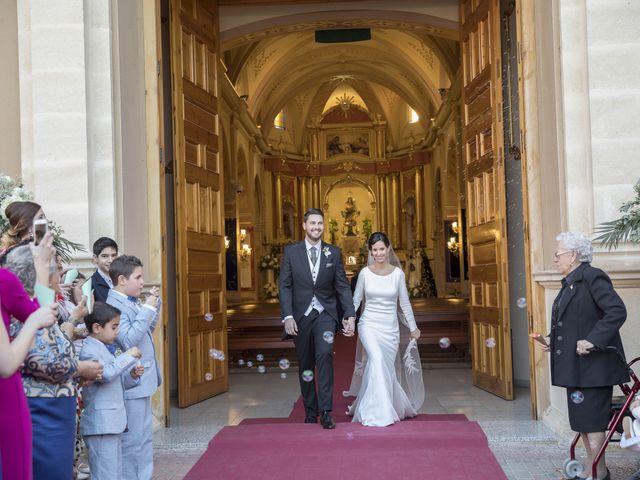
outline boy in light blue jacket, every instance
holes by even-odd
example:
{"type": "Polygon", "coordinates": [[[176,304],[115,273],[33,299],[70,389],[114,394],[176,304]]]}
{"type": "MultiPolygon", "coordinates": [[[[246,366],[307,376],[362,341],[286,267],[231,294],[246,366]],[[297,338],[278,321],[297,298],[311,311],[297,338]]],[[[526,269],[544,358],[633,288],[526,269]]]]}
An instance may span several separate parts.
{"type": "Polygon", "coordinates": [[[94,360],[103,364],[103,374],[92,384],[83,387],[82,396],[85,408],[80,421],[80,431],[85,441],[89,455],[89,461],[92,480],[110,480],[122,478],[122,433],[127,429],[127,418],[124,393],[125,389],[138,384],[143,371],[141,366],[135,366],[142,353],[134,346],[116,358],[106,347],[116,341],[120,320],[120,311],[112,306],[102,302],[96,302],[92,312],[85,321],[89,334],[80,353],[80,360],[94,360]]]}

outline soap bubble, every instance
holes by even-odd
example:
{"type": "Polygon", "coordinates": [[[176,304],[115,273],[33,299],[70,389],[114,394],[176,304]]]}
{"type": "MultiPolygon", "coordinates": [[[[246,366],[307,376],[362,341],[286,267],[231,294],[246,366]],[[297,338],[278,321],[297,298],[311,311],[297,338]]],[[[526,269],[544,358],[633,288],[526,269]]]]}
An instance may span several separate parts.
{"type": "Polygon", "coordinates": [[[287,374],[284,372],[283,371],[280,375],[281,380],[282,379],[286,379],[287,378],[287,374]]]}
{"type": "Polygon", "coordinates": [[[209,322],[213,321],[213,314],[209,313],[206,313],[204,316],[205,321],[209,322]]]}
{"type": "Polygon", "coordinates": [[[215,349],[210,349],[209,352],[210,356],[216,360],[222,361],[225,360],[225,355],[223,351],[215,349]]]}
{"type": "Polygon", "coordinates": [[[253,366],[253,362],[251,361],[247,361],[246,363],[247,367],[252,368],[253,366]]]}
{"type": "Polygon", "coordinates": [[[208,371],[205,375],[205,380],[207,381],[211,381],[213,377],[214,376],[210,373],[208,371]]]}
{"type": "Polygon", "coordinates": [[[323,338],[327,343],[332,344],[334,341],[334,336],[333,332],[329,331],[325,331],[323,334],[323,338]]]}
{"type": "Polygon", "coordinates": [[[489,348],[494,348],[496,345],[496,340],[493,338],[487,338],[485,341],[485,345],[489,348]]]}
{"type": "Polygon", "coordinates": [[[576,404],[581,404],[584,400],[584,394],[580,391],[575,390],[577,391],[572,392],[571,396],[570,397],[573,403],[576,404]]]}
{"type": "Polygon", "coordinates": [[[238,361],[238,365],[240,366],[244,366],[245,364],[245,363],[244,359],[239,359],[238,361]]]}
{"type": "Polygon", "coordinates": [[[258,372],[262,374],[266,373],[266,367],[262,365],[261,364],[258,368],[258,372]]]}
{"type": "Polygon", "coordinates": [[[439,344],[440,348],[445,349],[449,348],[451,344],[451,342],[449,338],[447,337],[442,337],[441,339],[440,337],[439,344]]]}
{"type": "Polygon", "coordinates": [[[527,307],[527,300],[525,297],[522,297],[518,298],[516,303],[519,308],[523,309],[527,307]]]}
{"type": "Polygon", "coordinates": [[[279,361],[279,366],[282,370],[286,370],[290,367],[290,363],[288,359],[284,358],[279,361]]]}
{"type": "Polygon", "coordinates": [[[302,377],[303,381],[308,382],[309,382],[313,381],[314,377],[314,373],[310,370],[306,370],[302,372],[302,377]]]}
{"type": "Polygon", "coordinates": [[[264,355],[262,354],[257,354],[256,356],[256,360],[260,362],[264,360],[264,355]]]}

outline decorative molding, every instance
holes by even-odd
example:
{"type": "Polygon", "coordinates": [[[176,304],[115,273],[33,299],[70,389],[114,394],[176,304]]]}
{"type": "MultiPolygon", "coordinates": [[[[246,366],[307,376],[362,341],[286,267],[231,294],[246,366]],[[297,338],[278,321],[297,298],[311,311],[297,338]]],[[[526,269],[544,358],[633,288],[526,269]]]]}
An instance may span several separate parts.
{"type": "Polygon", "coordinates": [[[425,61],[429,66],[432,70],[434,67],[435,59],[435,55],[433,51],[428,47],[422,43],[416,44],[409,42],[408,45],[414,49],[425,61]]]}
{"type": "Polygon", "coordinates": [[[459,25],[455,22],[433,16],[410,12],[347,10],[337,10],[321,12],[289,15],[262,20],[244,25],[221,32],[222,51],[227,50],[244,44],[262,40],[271,37],[285,34],[326,29],[357,28],[396,29],[432,35],[457,41],[459,25]],[[316,19],[310,20],[314,15],[316,19]]]}
{"type": "Polygon", "coordinates": [[[253,61],[253,65],[254,75],[257,77],[260,72],[269,59],[277,52],[276,48],[268,53],[264,50],[257,54],[253,61]]]}

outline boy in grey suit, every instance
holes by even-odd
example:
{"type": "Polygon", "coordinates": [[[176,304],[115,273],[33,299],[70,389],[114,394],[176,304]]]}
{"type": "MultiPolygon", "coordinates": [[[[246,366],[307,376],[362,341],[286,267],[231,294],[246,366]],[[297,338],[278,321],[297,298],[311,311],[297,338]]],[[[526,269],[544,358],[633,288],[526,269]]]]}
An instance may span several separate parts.
{"type": "Polygon", "coordinates": [[[92,480],[122,478],[122,459],[121,434],[125,431],[127,424],[124,395],[125,385],[132,386],[139,382],[139,377],[142,373],[142,367],[133,367],[142,354],[136,346],[116,358],[105,346],[115,343],[120,321],[120,312],[116,308],[101,302],[96,302],[92,312],[85,322],[90,333],[84,342],[80,355],[80,360],[94,360],[103,364],[103,373],[93,384],[83,387],[82,395],[85,408],[80,421],[80,432],[84,438],[87,447],[92,480]]]}
{"type": "Polygon", "coordinates": [[[137,305],[137,300],[141,296],[144,285],[142,262],[134,256],[123,255],[112,261],[109,271],[114,287],[109,291],[107,303],[121,310],[121,319],[119,332],[117,336],[117,343],[123,351],[137,345],[143,355],[140,360],[145,369],[138,385],[125,391],[125,405],[128,421],[128,431],[123,434],[122,442],[123,460],[123,474],[121,478],[127,480],[151,480],[153,473],[153,439],[151,397],[161,383],[160,371],[156,359],[152,335],[157,323],[158,289],[154,287],[142,306],[137,305]]]}

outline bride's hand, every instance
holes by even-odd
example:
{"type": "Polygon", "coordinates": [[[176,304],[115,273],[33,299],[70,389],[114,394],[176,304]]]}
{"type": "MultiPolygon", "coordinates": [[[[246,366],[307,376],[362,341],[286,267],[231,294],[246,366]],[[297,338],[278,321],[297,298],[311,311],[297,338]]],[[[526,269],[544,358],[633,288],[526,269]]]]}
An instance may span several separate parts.
{"type": "Polygon", "coordinates": [[[410,332],[410,334],[411,338],[417,340],[419,339],[421,335],[421,331],[417,328],[416,329],[410,332]]]}

